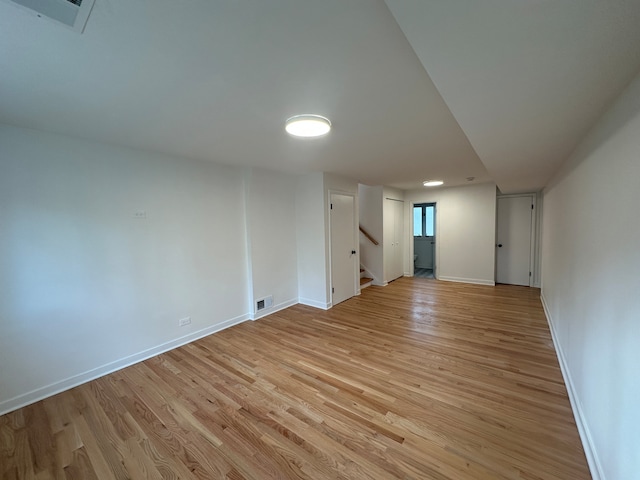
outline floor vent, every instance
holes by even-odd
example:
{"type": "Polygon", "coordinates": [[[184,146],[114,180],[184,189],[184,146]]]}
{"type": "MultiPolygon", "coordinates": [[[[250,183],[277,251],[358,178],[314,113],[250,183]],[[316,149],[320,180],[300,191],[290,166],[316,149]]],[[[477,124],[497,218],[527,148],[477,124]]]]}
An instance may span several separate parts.
{"type": "Polygon", "coordinates": [[[37,17],[41,17],[48,18],[65,25],[81,33],[83,32],[95,0],[6,0],[8,1],[34,12],[37,17]]]}

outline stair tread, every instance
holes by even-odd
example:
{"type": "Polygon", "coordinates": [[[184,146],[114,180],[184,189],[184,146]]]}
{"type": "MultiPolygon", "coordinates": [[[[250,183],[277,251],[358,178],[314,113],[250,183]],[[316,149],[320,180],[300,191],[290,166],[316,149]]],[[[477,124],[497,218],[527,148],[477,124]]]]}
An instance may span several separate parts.
{"type": "Polygon", "coordinates": [[[373,281],[373,279],[371,278],[364,277],[360,279],[360,285],[362,285],[373,281]]]}

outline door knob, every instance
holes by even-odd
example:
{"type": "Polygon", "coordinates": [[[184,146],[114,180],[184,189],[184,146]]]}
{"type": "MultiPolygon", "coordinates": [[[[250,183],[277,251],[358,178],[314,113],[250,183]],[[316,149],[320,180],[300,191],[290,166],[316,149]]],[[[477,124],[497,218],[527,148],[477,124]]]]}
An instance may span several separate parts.
{"type": "Polygon", "coordinates": [[[357,251],[353,250],[352,249],[351,254],[356,254],[356,252],[357,251]]]}
{"type": "Polygon", "coordinates": [[[496,245],[500,248],[504,245],[501,244],[496,245]]]}

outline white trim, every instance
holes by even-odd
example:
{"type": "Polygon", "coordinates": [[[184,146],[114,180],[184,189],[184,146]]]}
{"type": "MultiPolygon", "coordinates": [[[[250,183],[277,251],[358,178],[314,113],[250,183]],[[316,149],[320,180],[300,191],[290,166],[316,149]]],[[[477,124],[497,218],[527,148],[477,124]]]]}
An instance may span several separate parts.
{"type": "Polygon", "coordinates": [[[250,319],[254,321],[289,307],[299,303],[297,298],[289,300],[270,307],[264,309],[259,312],[252,314],[250,319]]]}
{"type": "MultiPolygon", "coordinates": [[[[437,211],[439,200],[426,202],[422,201],[408,203],[409,205],[408,217],[410,222],[408,233],[410,234],[409,249],[409,255],[408,259],[413,273],[409,275],[405,272],[405,276],[410,276],[414,276],[416,268],[431,268],[433,271],[435,279],[439,279],[436,269],[438,268],[439,263],[440,247],[439,249],[440,242],[437,240],[439,228],[439,215],[437,211]],[[415,237],[413,235],[414,224],[413,213],[413,208],[424,205],[432,205],[434,209],[434,233],[433,237],[421,237],[424,238],[432,238],[435,245],[433,250],[432,267],[420,267],[414,264],[413,258],[415,253],[415,237]]],[[[450,280],[453,281],[463,281],[461,280],[450,280]]],[[[476,283],[474,282],[464,282],[467,283],[476,283]]]]}
{"type": "Polygon", "coordinates": [[[549,327],[562,374],[567,390],[573,413],[593,480],[605,480],[605,476],[585,417],[570,372],[563,350],[558,340],[553,321],[543,294],[541,294],[541,301],[543,308],[549,327]]]}
{"type": "Polygon", "coordinates": [[[192,333],[147,349],[140,352],[106,364],[68,378],[0,402],[0,416],[5,414],[57,394],[127,367],[217,332],[249,320],[249,314],[244,314],[192,333]]]}
{"type": "MultiPolygon", "coordinates": [[[[379,283],[375,275],[373,275],[370,269],[365,265],[361,263],[360,264],[360,268],[364,269],[365,271],[360,273],[360,276],[363,272],[367,277],[372,278],[373,282],[374,285],[378,285],[379,283]]],[[[361,276],[359,277],[362,278],[361,276]]]]}
{"type": "Polygon", "coordinates": [[[436,279],[446,281],[464,283],[477,284],[482,285],[495,286],[495,282],[492,280],[478,279],[468,278],[454,277],[444,276],[440,276],[436,279]]]}
{"type": "Polygon", "coordinates": [[[353,224],[352,250],[356,252],[356,258],[354,264],[354,269],[353,273],[354,277],[353,289],[354,293],[350,298],[357,295],[360,290],[359,283],[360,276],[359,274],[360,266],[359,231],[358,226],[359,220],[358,215],[358,211],[356,207],[357,195],[352,192],[343,192],[338,190],[328,189],[328,206],[327,204],[329,222],[328,223],[328,228],[329,262],[328,291],[331,298],[331,304],[333,301],[334,289],[333,285],[332,256],[332,202],[332,196],[335,195],[347,196],[352,198],[353,224]]]}
{"type": "MultiPolygon", "coordinates": [[[[530,224],[530,237],[529,282],[529,287],[536,287],[534,280],[537,276],[536,251],[538,245],[537,238],[537,218],[538,212],[537,197],[537,193],[524,193],[520,194],[503,194],[496,195],[496,241],[497,243],[498,223],[498,201],[502,198],[512,198],[527,197],[531,199],[532,210],[530,224]]],[[[496,251],[495,258],[494,276],[497,278],[497,270],[498,256],[496,251]]]]}
{"type": "Polygon", "coordinates": [[[302,297],[298,297],[298,303],[308,306],[321,309],[323,310],[327,310],[331,308],[333,303],[329,302],[327,303],[310,299],[302,297]]]}

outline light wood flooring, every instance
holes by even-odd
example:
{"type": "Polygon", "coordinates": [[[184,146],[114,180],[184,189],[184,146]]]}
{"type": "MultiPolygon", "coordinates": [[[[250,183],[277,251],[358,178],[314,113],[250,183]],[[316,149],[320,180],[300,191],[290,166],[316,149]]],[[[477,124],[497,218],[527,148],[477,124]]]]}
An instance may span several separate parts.
{"type": "Polygon", "coordinates": [[[347,479],[586,479],[590,477],[539,298],[539,290],[512,286],[476,286],[402,277],[388,286],[366,288],[361,295],[325,311],[299,305],[254,322],[245,323],[0,417],[0,471],[3,479],[274,479],[278,478],[347,479]]]}

